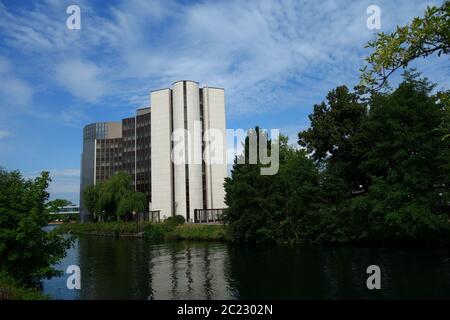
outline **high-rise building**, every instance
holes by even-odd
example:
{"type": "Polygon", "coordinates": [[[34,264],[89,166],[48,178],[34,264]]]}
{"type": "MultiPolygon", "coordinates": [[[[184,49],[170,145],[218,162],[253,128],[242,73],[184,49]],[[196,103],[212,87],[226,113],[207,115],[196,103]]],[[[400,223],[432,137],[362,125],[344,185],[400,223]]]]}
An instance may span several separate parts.
{"type": "Polygon", "coordinates": [[[224,180],[227,175],[225,117],[225,100],[223,88],[206,87],[200,88],[198,83],[193,81],[176,81],[171,88],[156,90],[151,92],[151,107],[138,109],[135,117],[123,119],[121,123],[113,122],[91,124],[84,128],[80,194],[81,214],[83,219],[90,216],[83,204],[82,194],[85,187],[107,179],[117,171],[127,171],[132,177],[135,190],[146,193],[149,203],[149,210],[160,212],[161,219],[176,215],[182,215],[189,221],[194,221],[194,209],[224,209],[224,180]]]}

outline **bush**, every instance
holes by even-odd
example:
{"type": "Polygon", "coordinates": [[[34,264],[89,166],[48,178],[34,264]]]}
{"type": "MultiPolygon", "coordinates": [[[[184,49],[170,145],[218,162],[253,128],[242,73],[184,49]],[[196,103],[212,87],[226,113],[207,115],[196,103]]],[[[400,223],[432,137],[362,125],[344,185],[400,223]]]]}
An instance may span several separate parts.
{"type": "Polygon", "coordinates": [[[149,240],[153,242],[160,242],[164,241],[166,233],[168,232],[169,228],[167,224],[149,224],[144,227],[144,237],[149,240]]]}
{"type": "Polygon", "coordinates": [[[175,216],[167,218],[165,221],[165,223],[169,224],[176,225],[184,224],[185,222],[185,218],[183,216],[179,215],[175,215],[175,216]]]}
{"type": "Polygon", "coordinates": [[[21,286],[11,277],[4,271],[0,271],[0,300],[46,300],[50,298],[42,293],[37,289],[33,288],[25,288],[21,286]]]}
{"type": "Polygon", "coordinates": [[[190,224],[183,225],[179,225],[166,235],[166,240],[199,240],[218,241],[222,241],[226,240],[226,229],[224,225],[212,225],[190,224]]]}

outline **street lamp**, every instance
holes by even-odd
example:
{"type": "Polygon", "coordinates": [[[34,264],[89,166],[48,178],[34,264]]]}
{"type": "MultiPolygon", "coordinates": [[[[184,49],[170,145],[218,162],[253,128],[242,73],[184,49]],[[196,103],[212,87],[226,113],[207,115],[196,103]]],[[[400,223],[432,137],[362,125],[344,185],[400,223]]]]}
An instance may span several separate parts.
{"type": "Polygon", "coordinates": [[[136,233],[138,233],[138,220],[136,216],[136,212],[134,209],[132,212],[134,218],[136,218],[136,233]]]}

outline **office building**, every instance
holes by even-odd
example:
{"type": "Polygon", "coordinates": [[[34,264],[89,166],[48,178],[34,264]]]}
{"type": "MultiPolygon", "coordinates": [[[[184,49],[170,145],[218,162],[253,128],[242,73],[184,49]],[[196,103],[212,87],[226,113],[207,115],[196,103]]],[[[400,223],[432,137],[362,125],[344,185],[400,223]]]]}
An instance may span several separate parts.
{"type": "Polygon", "coordinates": [[[159,212],[163,219],[177,214],[184,216],[187,221],[194,221],[194,210],[199,209],[224,209],[224,180],[227,175],[225,117],[225,104],[224,89],[209,87],[200,88],[196,81],[176,81],[171,88],[155,90],[150,93],[151,107],[138,109],[136,116],[124,119],[120,122],[107,122],[88,125],[84,128],[80,196],[82,218],[88,218],[89,214],[83,206],[82,191],[85,187],[110,178],[115,172],[122,171],[128,172],[132,177],[135,190],[143,192],[147,195],[150,210],[159,212]],[[214,140],[214,150],[209,149],[214,140]]]}

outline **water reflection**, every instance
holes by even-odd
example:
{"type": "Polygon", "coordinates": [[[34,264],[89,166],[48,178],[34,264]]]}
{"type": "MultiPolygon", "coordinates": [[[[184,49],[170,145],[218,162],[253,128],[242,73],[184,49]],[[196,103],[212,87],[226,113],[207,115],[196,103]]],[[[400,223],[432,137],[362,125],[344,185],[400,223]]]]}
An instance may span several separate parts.
{"type": "Polygon", "coordinates": [[[398,249],[339,247],[277,247],[244,245],[234,246],[221,243],[195,242],[176,242],[153,245],[141,239],[115,239],[107,237],[97,237],[81,236],[58,267],[64,269],[71,264],[79,264],[82,274],[80,291],[69,291],[65,285],[66,277],[49,279],[43,283],[45,292],[59,299],[242,299],[274,298],[296,299],[397,298],[450,298],[450,252],[446,249],[398,249]],[[366,287],[366,267],[372,264],[380,265],[382,272],[382,291],[369,291],[366,287]]]}

